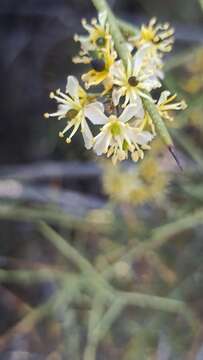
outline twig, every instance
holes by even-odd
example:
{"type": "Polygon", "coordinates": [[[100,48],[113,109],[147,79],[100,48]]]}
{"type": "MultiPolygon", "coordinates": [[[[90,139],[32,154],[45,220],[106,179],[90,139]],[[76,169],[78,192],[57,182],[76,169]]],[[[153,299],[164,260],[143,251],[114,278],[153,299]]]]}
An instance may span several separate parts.
{"type": "Polygon", "coordinates": [[[113,297],[112,288],[108,283],[94,268],[87,259],[86,259],[73,247],[67,242],[57,233],[45,223],[41,223],[39,228],[42,233],[58,250],[64,256],[75,263],[83,274],[86,276],[90,285],[93,284],[94,292],[96,288],[101,291],[102,288],[104,294],[106,292],[108,296],[113,297]]]}
{"type": "Polygon", "coordinates": [[[50,280],[51,281],[55,280],[58,281],[64,280],[65,276],[70,276],[71,280],[75,281],[76,277],[75,275],[69,274],[65,275],[65,273],[56,270],[52,271],[51,269],[45,269],[35,270],[37,269],[29,270],[31,269],[25,270],[27,269],[21,270],[8,270],[0,269],[0,282],[11,283],[21,283],[24,285],[29,285],[50,280]]]}
{"type": "Polygon", "coordinates": [[[102,295],[103,294],[99,293],[94,297],[92,308],[91,312],[90,310],[88,325],[87,344],[84,353],[84,360],[95,360],[96,356],[97,348],[99,340],[95,337],[94,330],[95,328],[98,324],[102,317],[105,303],[104,304],[105,299],[103,299],[102,295]]]}
{"type": "MultiPolygon", "coordinates": [[[[142,256],[162,246],[170,239],[175,235],[181,232],[195,227],[202,224],[203,220],[203,209],[201,209],[192,214],[188,215],[183,218],[176,221],[172,223],[164,225],[154,230],[151,238],[145,241],[134,247],[121,257],[118,261],[123,261],[130,262],[136,259],[138,259],[142,256]]],[[[113,275],[114,269],[115,264],[108,267],[103,273],[104,278],[109,278],[113,275]]]]}
{"type": "MultiPolygon", "coordinates": [[[[88,230],[88,232],[91,225],[91,223],[89,220],[82,219],[80,218],[74,217],[62,210],[55,207],[52,209],[45,207],[40,206],[31,208],[25,206],[9,205],[0,205],[0,219],[4,220],[23,221],[37,223],[37,224],[41,221],[45,221],[51,224],[63,226],[63,227],[68,229],[73,228],[82,229],[83,231],[88,230]]],[[[102,227],[102,232],[107,231],[105,226],[102,227]]]]}

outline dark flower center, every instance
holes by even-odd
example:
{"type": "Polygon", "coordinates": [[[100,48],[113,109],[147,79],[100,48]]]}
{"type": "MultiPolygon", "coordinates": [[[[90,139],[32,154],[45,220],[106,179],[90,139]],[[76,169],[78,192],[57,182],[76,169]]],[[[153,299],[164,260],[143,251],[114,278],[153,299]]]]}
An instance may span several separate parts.
{"type": "Polygon", "coordinates": [[[135,87],[138,85],[138,82],[135,76],[131,76],[128,80],[129,85],[135,87]]]}
{"type": "Polygon", "coordinates": [[[100,47],[104,47],[106,42],[105,38],[103,37],[99,37],[98,39],[97,37],[96,44],[100,47]]]}
{"type": "Polygon", "coordinates": [[[98,72],[101,72],[105,70],[105,63],[103,59],[94,59],[91,61],[91,65],[94,70],[98,72]]]}

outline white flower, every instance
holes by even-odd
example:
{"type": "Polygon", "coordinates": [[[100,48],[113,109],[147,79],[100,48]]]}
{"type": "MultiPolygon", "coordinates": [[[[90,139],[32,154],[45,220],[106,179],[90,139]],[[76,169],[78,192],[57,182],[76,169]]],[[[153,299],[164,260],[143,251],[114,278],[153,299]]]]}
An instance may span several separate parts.
{"type": "Polygon", "coordinates": [[[183,100],[179,102],[173,102],[174,99],[175,101],[177,94],[171,95],[170,91],[166,91],[168,90],[162,92],[156,106],[161,116],[166,119],[170,121],[173,121],[173,117],[169,114],[170,111],[177,110],[183,110],[187,108],[187,106],[184,100],[183,100]]]}
{"type": "Polygon", "coordinates": [[[130,126],[128,123],[130,120],[140,116],[140,108],[135,105],[128,105],[124,110],[120,116],[112,115],[108,117],[99,109],[94,104],[90,104],[86,109],[85,114],[93,124],[98,125],[104,125],[101,129],[99,134],[94,138],[94,144],[93,148],[97,155],[107,154],[107,158],[112,156],[113,163],[116,163],[118,160],[121,161],[128,158],[129,151],[133,160],[136,161],[140,158],[143,158],[144,154],[143,150],[149,148],[148,143],[152,140],[153,136],[152,134],[146,131],[140,131],[139,128],[130,126]]]}
{"type": "MultiPolygon", "coordinates": [[[[64,118],[67,119],[67,126],[59,134],[60,137],[64,137],[65,133],[69,131],[72,127],[73,128],[66,140],[67,143],[70,143],[73,136],[81,126],[81,131],[83,136],[86,148],[89,149],[93,146],[93,136],[85,118],[85,110],[90,102],[87,94],[79,84],[78,80],[73,76],[68,76],[67,80],[67,84],[65,93],[61,92],[59,88],[56,92],[56,94],[53,92],[50,93],[50,98],[55,99],[58,104],[58,108],[56,112],[51,114],[47,113],[43,115],[47,118],[52,117],[58,117],[59,120],[64,118]]],[[[93,103],[95,109],[103,110],[103,105],[98,102],[93,103]]]]}
{"type": "Polygon", "coordinates": [[[146,57],[148,49],[147,47],[143,47],[136,52],[136,53],[128,62],[127,68],[126,70],[121,60],[117,61],[112,66],[110,70],[113,77],[113,82],[116,87],[113,91],[112,97],[115,106],[119,104],[121,97],[123,96],[125,97],[125,101],[122,107],[125,107],[129,102],[136,104],[140,107],[141,105],[141,97],[152,99],[145,94],[145,90],[149,92],[153,89],[157,88],[162,85],[154,74],[153,67],[148,64],[146,60],[146,57]]]}
{"type": "Polygon", "coordinates": [[[145,60],[146,65],[144,65],[151,69],[150,70],[154,76],[162,80],[164,79],[164,73],[162,69],[163,69],[164,64],[162,58],[163,58],[162,54],[157,52],[156,48],[152,47],[150,43],[147,43],[143,45],[142,46],[140,49],[145,49],[146,53],[145,60]]]}

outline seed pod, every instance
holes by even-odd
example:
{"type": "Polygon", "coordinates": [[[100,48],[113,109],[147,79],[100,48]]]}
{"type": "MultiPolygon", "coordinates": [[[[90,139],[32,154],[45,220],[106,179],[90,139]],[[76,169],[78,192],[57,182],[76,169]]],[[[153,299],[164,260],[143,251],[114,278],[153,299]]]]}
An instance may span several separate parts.
{"type": "Polygon", "coordinates": [[[105,63],[103,59],[94,59],[91,61],[91,65],[94,70],[98,72],[101,72],[105,70],[105,63]]]}

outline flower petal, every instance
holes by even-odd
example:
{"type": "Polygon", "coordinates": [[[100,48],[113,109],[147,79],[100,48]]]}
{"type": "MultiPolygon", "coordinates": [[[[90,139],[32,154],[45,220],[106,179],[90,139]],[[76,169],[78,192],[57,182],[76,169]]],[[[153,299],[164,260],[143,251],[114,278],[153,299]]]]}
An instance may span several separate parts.
{"type": "Polygon", "coordinates": [[[160,105],[166,101],[171,94],[170,91],[166,90],[162,92],[158,101],[157,105],[160,105]]]}
{"type": "Polygon", "coordinates": [[[107,19],[107,12],[105,11],[101,12],[98,14],[98,16],[99,22],[102,27],[105,28],[105,26],[107,19]]]}
{"type": "Polygon", "coordinates": [[[130,120],[132,117],[137,116],[138,112],[138,109],[136,105],[132,104],[130,105],[128,105],[124,110],[121,115],[120,114],[119,120],[124,123],[130,120]]]}
{"type": "Polygon", "coordinates": [[[154,89],[158,88],[162,86],[160,82],[157,78],[158,77],[152,76],[149,77],[149,78],[142,82],[142,88],[145,89],[150,92],[153,88],[154,89]]]}
{"type": "Polygon", "coordinates": [[[116,61],[110,68],[110,71],[111,75],[117,79],[122,80],[126,79],[125,78],[125,69],[121,60],[116,61]]]}
{"type": "Polygon", "coordinates": [[[133,139],[136,143],[140,145],[144,145],[152,141],[152,140],[154,136],[150,132],[146,131],[138,132],[134,131],[133,138],[133,139]]]}
{"type": "Polygon", "coordinates": [[[102,125],[107,123],[108,121],[108,119],[106,115],[104,113],[102,108],[101,110],[101,105],[98,105],[98,102],[94,102],[96,103],[92,103],[86,106],[84,110],[85,116],[95,125],[102,125]]]}
{"type": "Polygon", "coordinates": [[[67,80],[66,93],[67,93],[74,99],[78,100],[79,84],[79,83],[76,77],[72,76],[68,76],[67,80]]]}
{"type": "Polygon", "coordinates": [[[119,104],[120,100],[120,99],[125,93],[125,88],[124,90],[121,86],[121,88],[114,88],[113,92],[112,93],[112,98],[114,106],[117,106],[119,104]]]}
{"type": "Polygon", "coordinates": [[[140,97],[135,90],[132,89],[130,92],[130,103],[136,106],[137,108],[137,114],[133,116],[137,116],[135,117],[142,119],[144,116],[144,110],[141,98],[140,97]]]}
{"type": "Polygon", "coordinates": [[[141,68],[143,65],[143,58],[145,57],[148,50],[148,47],[146,46],[142,46],[140,49],[139,48],[133,58],[133,75],[136,76],[140,73],[141,68]]]}
{"type": "Polygon", "coordinates": [[[98,156],[104,154],[102,153],[106,153],[110,144],[112,137],[111,133],[110,133],[107,128],[106,130],[101,130],[101,132],[95,137],[95,141],[94,150],[98,156]]]}
{"type": "Polygon", "coordinates": [[[93,136],[89,127],[85,119],[86,118],[84,118],[81,123],[81,128],[83,139],[84,139],[85,147],[88,149],[92,148],[93,144],[93,136]]]}

